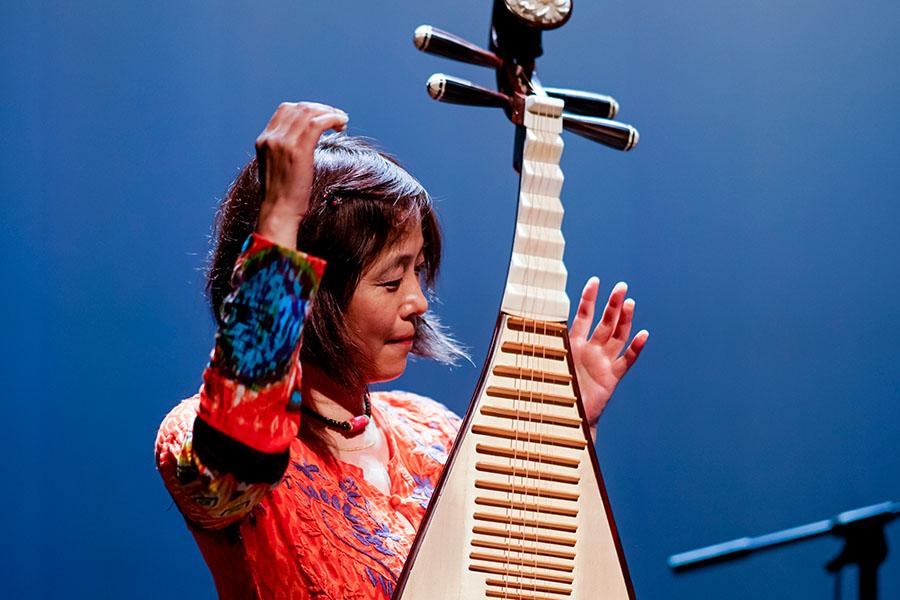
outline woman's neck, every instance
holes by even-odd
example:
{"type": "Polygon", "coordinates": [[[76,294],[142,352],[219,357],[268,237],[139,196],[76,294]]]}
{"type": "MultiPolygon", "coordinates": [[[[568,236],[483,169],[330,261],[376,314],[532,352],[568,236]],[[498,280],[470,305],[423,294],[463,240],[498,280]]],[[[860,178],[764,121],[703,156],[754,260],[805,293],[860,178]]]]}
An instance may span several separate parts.
{"type": "MultiPolygon", "coordinates": [[[[345,421],[357,416],[364,414],[365,408],[364,398],[367,391],[364,385],[349,389],[336,383],[316,366],[303,364],[302,369],[302,375],[301,392],[303,404],[322,416],[339,421],[345,421]]],[[[335,432],[345,437],[344,432],[335,432]]]]}

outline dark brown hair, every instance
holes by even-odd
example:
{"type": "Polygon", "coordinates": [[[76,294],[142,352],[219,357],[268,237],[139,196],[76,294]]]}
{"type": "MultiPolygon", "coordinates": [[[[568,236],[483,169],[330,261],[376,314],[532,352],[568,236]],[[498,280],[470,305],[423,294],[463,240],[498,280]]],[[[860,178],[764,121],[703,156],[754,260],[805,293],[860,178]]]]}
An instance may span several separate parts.
{"type": "MultiPolygon", "coordinates": [[[[308,212],[301,222],[297,244],[298,249],[328,261],[326,270],[304,326],[301,361],[318,367],[338,384],[350,387],[366,383],[364,379],[369,366],[345,323],[344,312],[362,275],[383,250],[399,239],[409,226],[420,226],[424,240],[422,277],[427,291],[432,296],[441,260],[441,235],[430,197],[420,183],[402,168],[397,161],[362,138],[338,134],[322,136],[316,148],[314,158],[314,178],[308,212]]],[[[218,317],[223,300],[231,291],[231,273],[244,241],[256,228],[262,197],[257,161],[254,157],[244,167],[230,187],[217,212],[213,234],[214,244],[207,276],[207,292],[214,315],[218,317]]],[[[428,313],[418,319],[412,353],[450,364],[467,355],[456,341],[448,335],[434,315],[428,313]]]]}

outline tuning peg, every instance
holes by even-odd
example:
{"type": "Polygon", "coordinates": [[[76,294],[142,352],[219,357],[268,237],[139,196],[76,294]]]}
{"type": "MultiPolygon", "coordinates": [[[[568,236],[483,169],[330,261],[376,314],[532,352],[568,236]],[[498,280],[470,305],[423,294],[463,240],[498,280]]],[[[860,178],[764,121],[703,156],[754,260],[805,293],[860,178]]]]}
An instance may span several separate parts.
{"type": "Polygon", "coordinates": [[[563,125],[564,129],[618,150],[628,151],[635,147],[639,139],[639,132],[630,125],[606,119],[563,113],[563,125]]]}
{"type": "Polygon", "coordinates": [[[505,108],[510,105],[510,98],[503,94],[477,85],[465,80],[438,73],[433,75],[428,79],[427,88],[429,95],[436,100],[448,103],[505,108]]]}
{"type": "Polygon", "coordinates": [[[503,63],[502,59],[493,53],[483,49],[455,35],[428,25],[421,25],[414,31],[414,43],[417,48],[424,52],[442,56],[455,60],[468,63],[497,69],[501,67],[503,63]]]}
{"type": "Polygon", "coordinates": [[[619,103],[613,98],[606,95],[583,91],[550,87],[543,87],[544,92],[549,96],[564,100],[566,110],[573,113],[587,116],[611,119],[615,117],[619,109],[619,103]]]}

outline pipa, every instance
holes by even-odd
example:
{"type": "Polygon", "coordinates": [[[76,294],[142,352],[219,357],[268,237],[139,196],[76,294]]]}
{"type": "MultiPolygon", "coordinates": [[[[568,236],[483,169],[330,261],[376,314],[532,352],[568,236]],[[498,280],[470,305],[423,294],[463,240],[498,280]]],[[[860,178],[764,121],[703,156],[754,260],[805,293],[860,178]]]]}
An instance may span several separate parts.
{"type": "Polygon", "coordinates": [[[540,31],[563,24],[572,12],[569,0],[495,0],[489,52],[429,25],[416,29],[415,42],[420,50],[497,69],[498,92],[443,75],[431,76],[427,86],[431,96],[444,102],[501,107],[516,126],[515,166],[520,174],[517,219],[507,280],[491,348],[467,414],[411,550],[393,598],[400,600],[445,600],[495,598],[514,600],[610,599],[635,597],[586,421],[568,343],[569,300],[565,291],[567,272],[563,262],[562,205],[559,197],[564,179],[559,164],[563,146],[563,128],[615,148],[629,151],[638,140],[636,129],[611,120],[618,107],[614,99],[598,94],[542,87],[534,74],[534,59],[541,54],[540,31]],[[528,7],[543,9],[529,14],[528,7]]]}

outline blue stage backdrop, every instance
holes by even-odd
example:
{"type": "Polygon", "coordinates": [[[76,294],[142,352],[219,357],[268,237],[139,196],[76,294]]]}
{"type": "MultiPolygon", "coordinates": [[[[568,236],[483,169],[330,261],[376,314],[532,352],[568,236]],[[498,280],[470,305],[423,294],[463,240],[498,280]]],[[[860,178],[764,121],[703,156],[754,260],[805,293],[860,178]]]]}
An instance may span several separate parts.
{"type": "MultiPolygon", "coordinates": [[[[900,164],[900,3],[889,1],[788,0],[759,2],[578,0],[570,24],[547,35],[539,71],[544,83],[612,93],[642,135],[638,149],[623,155],[568,134],[563,158],[569,292],[575,298],[589,275],[598,274],[606,291],[619,279],[630,283],[639,325],[652,331],[646,352],[618,391],[600,424],[598,451],[638,598],[826,599],[833,586],[822,565],[839,550],[839,542],[825,538],[679,577],[665,563],[669,553],[821,519],[850,508],[900,498],[900,368],[896,342],[900,329],[900,164]]],[[[159,421],[177,401],[197,391],[214,333],[201,288],[213,211],[279,101],[313,99],[340,106],[351,115],[350,132],[373,137],[402,160],[437,198],[447,241],[439,311],[481,364],[495,319],[511,241],[517,179],[511,168],[512,127],[498,111],[435,104],[425,94],[424,81],[438,70],[491,85],[491,72],[417,53],[410,42],[415,26],[428,22],[483,44],[487,37],[490,0],[371,2],[293,0],[278,2],[4,2],[0,9],[3,269],[2,454],[4,559],[0,563],[0,596],[7,598],[212,598],[216,592],[202,558],[154,470],[153,443],[159,421]]],[[[396,386],[434,396],[458,412],[464,412],[479,370],[470,364],[451,370],[417,362],[396,386]]],[[[900,524],[892,525],[882,580],[884,598],[900,598],[900,524]]],[[[853,574],[843,583],[852,598],[853,574]]]]}

